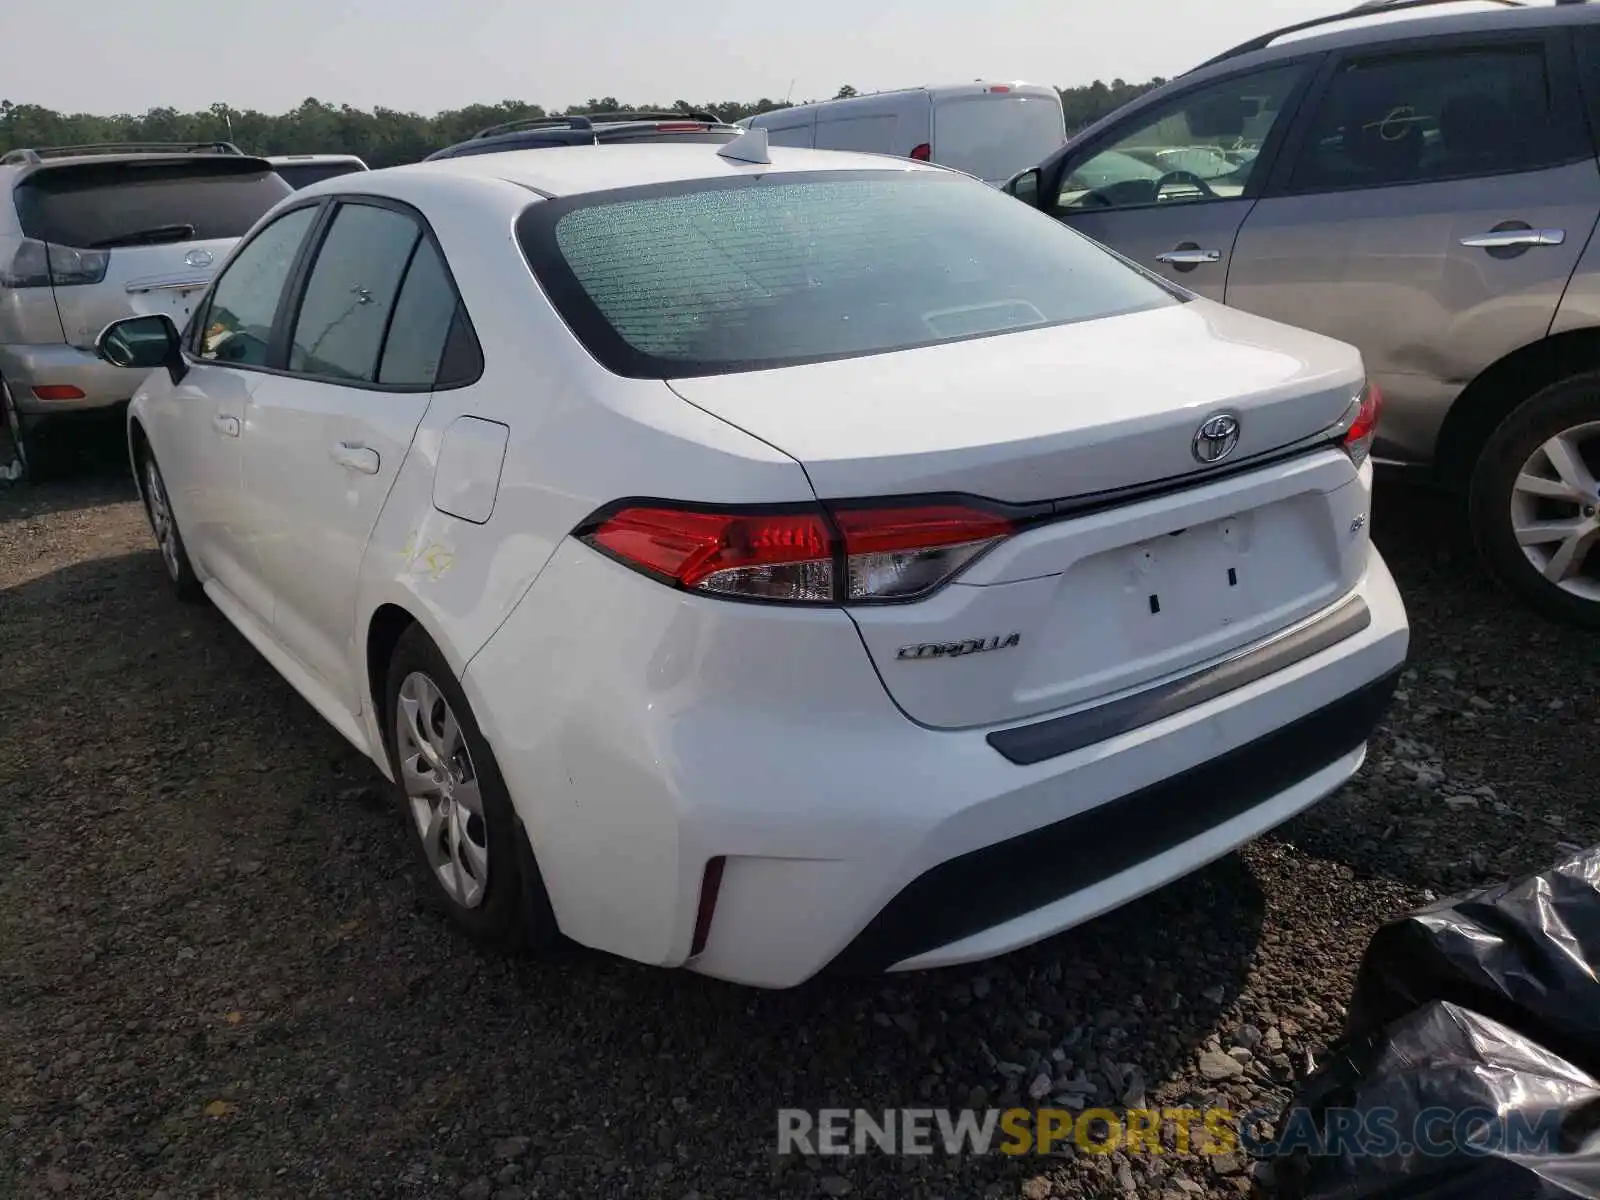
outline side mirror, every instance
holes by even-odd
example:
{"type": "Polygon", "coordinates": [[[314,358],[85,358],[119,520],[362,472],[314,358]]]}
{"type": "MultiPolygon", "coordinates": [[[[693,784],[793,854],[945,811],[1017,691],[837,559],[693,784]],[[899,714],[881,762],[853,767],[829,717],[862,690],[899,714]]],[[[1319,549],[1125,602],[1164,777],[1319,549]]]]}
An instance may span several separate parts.
{"type": "Polygon", "coordinates": [[[104,328],[95,340],[95,351],[102,360],[119,367],[147,370],[165,367],[175,384],[188,372],[181,351],[181,335],[172,319],[164,314],[126,318],[112,323],[104,328]]]}
{"type": "Polygon", "coordinates": [[[1032,207],[1039,207],[1040,182],[1041,174],[1039,168],[1032,168],[1017,175],[1005,185],[1004,191],[1032,207]]]}

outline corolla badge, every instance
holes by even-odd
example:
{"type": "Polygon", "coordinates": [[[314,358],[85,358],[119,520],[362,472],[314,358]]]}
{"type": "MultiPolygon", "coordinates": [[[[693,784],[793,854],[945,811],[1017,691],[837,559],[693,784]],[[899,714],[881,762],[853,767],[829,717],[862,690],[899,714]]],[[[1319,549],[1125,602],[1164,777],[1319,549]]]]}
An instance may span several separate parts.
{"type": "Polygon", "coordinates": [[[1192,454],[1196,461],[1204,465],[1214,465],[1229,457],[1237,448],[1240,438],[1240,420],[1232,414],[1222,413],[1208,418],[1197,430],[1192,441],[1192,454]]]}
{"type": "Polygon", "coordinates": [[[1020,644],[1021,634],[1014,632],[1009,634],[944,643],[928,643],[901,647],[895,657],[900,660],[922,660],[952,658],[1016,647],[1020,644]]]}
{"type": "Polygon", "coordinates": [[[196,248],[187,253],[184,260],[187,265],[194,268],[202,268],[210,266],[214,263],[214,255],[208,250],[201,248],[196,248]]]}

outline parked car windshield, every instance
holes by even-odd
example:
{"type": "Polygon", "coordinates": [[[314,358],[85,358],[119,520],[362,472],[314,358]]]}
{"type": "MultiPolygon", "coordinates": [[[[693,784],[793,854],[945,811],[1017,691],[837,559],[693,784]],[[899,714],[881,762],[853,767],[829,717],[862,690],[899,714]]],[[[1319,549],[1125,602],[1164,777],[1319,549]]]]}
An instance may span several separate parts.
{"type": "Polygon", "coordinates": [[[533,204],[518,222],[523,251],[570,327],[604,365],[620,374],[653,379],[706,375],[879,353],[1178,304],[1181,295],[1040,212],[969,178],[928,169],[743,176],[589,194],[533,204]]]}
{"type": "Polygon", "coordinates": [[[360,164],[349,162],[307,162],[276,164],[273,170],[293,188],[297,190],[323,180],[365,170],[360,164]]]}
{"type": "Polygon", "coordinates": [[[212,160],[186,161],[96,162],[55,166],[28,174],[14,191],[24,237],[71,247],[115,246],[125,239],[137,238],[145,231],[182,230],[187,241],[242,237],[264,213],[293,189],[260,160],[218,158],[212,160]]]}
{"type": "Polygon", "coordinates": [[[992,95],[941,102],[934,107],[932,157],[938,162],[994,183],[1006,181],[1018,172],[1041,162],[1063,144],[1065,137],[1064,117],[1059,100],[1042,96],[1012,95],[1002,98],[992,95]]]}

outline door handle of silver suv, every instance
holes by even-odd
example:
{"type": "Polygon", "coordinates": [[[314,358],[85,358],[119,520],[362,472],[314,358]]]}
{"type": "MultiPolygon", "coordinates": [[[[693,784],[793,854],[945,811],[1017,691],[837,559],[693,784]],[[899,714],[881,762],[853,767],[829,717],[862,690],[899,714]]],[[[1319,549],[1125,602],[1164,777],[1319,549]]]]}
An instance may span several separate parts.
{"type": "Polygon", "coordinates": [[[215,431],[224,436],[233,437],[239,437],[241,428],[238,417],[219,414],[214,414],[212,420],[215,431]]]}
{"type": "Polygon", "coordinates": [[[1215,263],[1221,260],[1221,251],[1196,248],[1182,248],[1161,253],[1156,256],[1156,261],[1170,265],[1197,265],[1215,263]]]}
{"type": "Polygon", "coordinates": [[[357,443],[339,442],[331,450],[331,456],[336,463],[364,474],[373,475],[379,471],[381,462],[378,452],[366,446],[357,443]]]}
{"type": "Polygon", "coordinates": [[[1463,237],[1459,241],[1463,247],[1492,249],[1563,245],[1566,237],[1565,231],[1560,229],[1509,229],[1492,231],[1463,237]]]}

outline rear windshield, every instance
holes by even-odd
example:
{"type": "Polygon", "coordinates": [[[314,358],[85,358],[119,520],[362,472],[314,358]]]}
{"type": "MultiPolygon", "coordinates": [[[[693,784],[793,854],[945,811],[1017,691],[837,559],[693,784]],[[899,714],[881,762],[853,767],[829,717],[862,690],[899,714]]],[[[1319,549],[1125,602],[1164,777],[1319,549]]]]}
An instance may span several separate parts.
{"type": "Polygon", "coordinates": [[[126,244],[146,231],[169,231],[156,236],[172,241],[235,238],[247,231],[263,213],[293,189],[258,160],[196,162],[113,162],[51,167],[28,174],[15,191],[23,234],[38,240],[80,248],[126,244]],[[192,235],[180,229],[192,226],[192,235]]]}
{"type": "Polygon", "coordinates": [[[1014,95],[967,98],[937,103],[934,108],[932,160],[994,183],[1003,183],[1019,172],[1035,166],[1061,146],[1065,139],[1064,117],[1060,102],[1052,98],[1014,95]]]}
{"type": "Polygon", "coordinates": [[[637,378],[667,378],[726,373],[879,353],[1084,320],[1179,303],[1180,295],[1040,212],[981,183],[944,172],[892,170],[736,177],[597,193],[536,203],[518,220],[518,235],[529,262],[572,330],[609,370],[637,378]]]}
{"type": "Polygon", "coordinates": [[[316,182],[364,170],[360,164],[347,162],[333,163],[309,163],[278,164],[274,168],[277,174],[294,189],[298,190],[316,182]]]}

